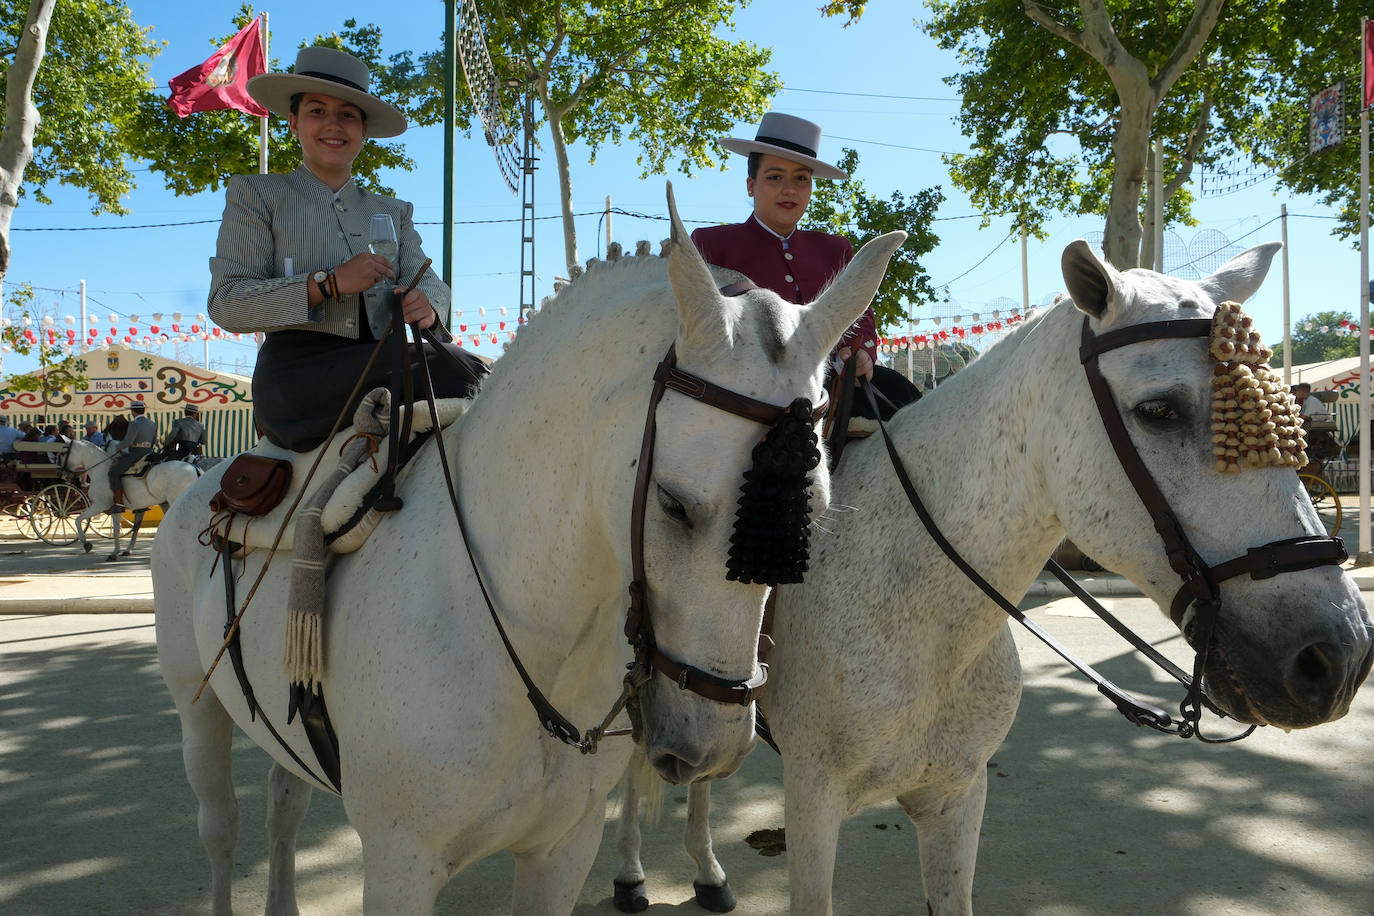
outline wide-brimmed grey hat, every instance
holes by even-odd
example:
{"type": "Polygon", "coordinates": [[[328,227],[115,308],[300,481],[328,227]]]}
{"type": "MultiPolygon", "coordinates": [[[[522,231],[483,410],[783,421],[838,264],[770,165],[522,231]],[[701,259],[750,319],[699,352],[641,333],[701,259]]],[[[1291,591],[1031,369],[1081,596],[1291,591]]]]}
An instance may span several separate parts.
{"type": "Polygon", "coordinates": [[[752,140],[740,138],[720,138],[719,144],[729,151],[747,156],[756,152],[774,155],[798,162],[811,168],[815,177],[839,180],[848,179],[848,173],[817,158],[822,131],[819,125],[804,119],[782,113],[770,112],[764,115],[756,135],[752,140]]]}
{"type": "Polygon", "coordinates": [[[289,117],[291,97],[299,93],[314,92],[339,98],[358,106],[366,114],[368,138],[385,138],[397,136],[406,131],[408,124],[400,109],[369,93],[370,72],[366,64],[350,54],[323,46],[300,48],[293,72],[261,74],[250,79],[247,86],[250,96],[270,111],[284,117],[289,117]]]}

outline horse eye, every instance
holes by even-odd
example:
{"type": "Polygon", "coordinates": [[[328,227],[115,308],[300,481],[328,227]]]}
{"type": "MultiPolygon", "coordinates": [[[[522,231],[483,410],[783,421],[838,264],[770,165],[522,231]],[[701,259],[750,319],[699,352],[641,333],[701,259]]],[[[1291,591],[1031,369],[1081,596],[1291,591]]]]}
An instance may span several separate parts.
{"type": "Polygon", "coordinates": [[[660,507],[665,514],[690,528],[691,524],[684,506],[678,499],[659,485],[657,489],[657,496],[660,507]]]}
{"type": "Polygon", "coordinates": [[[1142,402],[1135,407],[1135,412],[1137,416],[1146,421],[1156,423],[1171,423],[1179,420],[1179,414],[1169,401],[1162,399],[1153,399],[1142,402]]]}

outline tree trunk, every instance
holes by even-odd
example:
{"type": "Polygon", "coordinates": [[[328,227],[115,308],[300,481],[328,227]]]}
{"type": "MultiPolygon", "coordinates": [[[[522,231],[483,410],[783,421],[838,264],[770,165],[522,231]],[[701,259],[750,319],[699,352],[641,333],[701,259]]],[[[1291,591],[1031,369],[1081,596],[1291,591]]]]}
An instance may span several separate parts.
{"type": "Polygon", "coordinates": [[[31,0],[28,14],[13,61],[5,76],[5,124],[0,136],[0,283],[8,271],[11,258],[10,227],[24,173],[33,156],[33,138],[40,117],[31,99],[38,69],[44,57],[49,24],[57,0],[31,0]]]}
{"type": "Polygon", "coordinates": [[[1142,230],[1139,212],[1149,155],[1151,121],[1155,109],[1148,81],[1130,85],[1118,84],[1118,93],[1122,103],[1113,142],[1113,174],[1104,239],[1104,254],[1108,262],[1120,270],[1140,266],[1142,230]]]}
{"type": "Polygon", "coordinates": [[[545,110],[548,115],[558,177],[566,266],[570,272],[579,264],[575,224],[573,216],[570,168],[566,141],[560,121],[561,112],[551,107],[546,99],[545,110]]]}

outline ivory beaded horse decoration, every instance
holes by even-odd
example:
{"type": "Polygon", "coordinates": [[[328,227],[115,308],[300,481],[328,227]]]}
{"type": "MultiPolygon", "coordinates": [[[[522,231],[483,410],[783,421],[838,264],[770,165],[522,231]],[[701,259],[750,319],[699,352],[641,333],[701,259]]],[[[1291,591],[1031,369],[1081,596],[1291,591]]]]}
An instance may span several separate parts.
{"type": "MultiPolygon", "coordinates": [[[[768,585],[728,580],[726,564],[741,482],[766,427],[701,395],[714,389],[772,412],[823,399],[823,363],[834,340],[867,307],[904,232],[871,241],[817,301],[799,308],[762,289],[727,297],[720,289],[741,277],[707,268],[678,220],[669,186],[672,237],[668,257],[631,257],[596,263],[544,306],[493,368],[466,414],[439,434],[453,466],[466,549],[432,442],[412,460],[396,492],[405,501],[356,552],[334,557],[327,583],[322,682],[339,748],[341,802],[362,843],[364,909],[374,914],[429,914],[443,885],[476,861],[508,849],[515,857],[514,914],[568,914],[599,847],[606,797],[627,768],[632,740],[608,736],[586,753],[550,737],[502,640],[504,631],[532,681],[568,721],[592,726],[614,709],[632,652],[622,633],[631,580],[651,619],[656,653],[684,665],[682,678],[733,683],[759,677],[759,634],[768,585]],[[632,514],[642,520],[642,550],[632,550],[632,514]]],[[[215,669],[199,701],[192,701],[225,636],[225,564],[196,542],[223,469],[214,467],[170,509],[152,561],[160,668],[181,719],[186,772],[198,799],[200,838],[210,858],[212,911],[228,914],[238,814],[228,764],[234,725],[276,759],[269,777],[269,913],[295,912],[293,844],[313,787],[331,788],[309,768],[312,748],[299,727],[286,724],[288,685],[282,663],[289,557],[272,564],[244,614],[239,633],[244,669],[260,708],[254,717],[228,658],[215,669]],[[289,751],[270,734],[264,719],[273,721],[289,751]]],[[[659,771],[680,782],[733,772],[753,742],[753,702],[718,703],[651,671],[633,694],[638,738],[659,771]]],[[[245,590],[264,566],[264,549],[231,563],[245,590]]],[[[828,500],[828,475],[822,463],[809,477],[813,518],[828,500]]]]}
{"type": "MultiPolygon", "coordinates": [[[[1145,502],[1117,457],[1085,366],[1096,360],[1118,419],[1200,560],[1214,570],[1256,551],[1272,558],[1276,574],[1227,578],[1219,586],[1210,639],[1200,635],[1203,601],[1189,603],[1174,621],[1202,660],[1204,689],[1219,708],[1239,722],[1299,730],[1344,717],[1374,658],[1371,623],[1354,581],[1334,562],[1283,564],[1289,540],[1328,541],[1293,469],[1304,461],[1286,390],[1275,389],[1239,305],[1259,287],[1278,244],[1253,247],[1199,282],[1186,281],[1139,269],[1117,271],[1077,241],[1062,254],[1063,274],[1071,297],[1036,316],[887,424],[896,450],[943,535],[984,578],[1012,600],[1024,595],[1053,549],[1065,536],[1172,613],[1183,591],[1145,502]],[[1245,451],[1214,456],[1213,437],[1234,434],[1245,451]],[[1167,338],[1158,328],[1186,324],[1204,329],[1167,338]],[[1121,344],[1092,350],[1092,342],[1110,339],[1121,344]]],[[[848,445],[840,471],[832,477],[832,508],[818,531],[805,583],[780,587],[769,682],[759,699],[783,758],[791,914],[829,915],[840,823],[864,806],[896,799],[917,828],[926,907],[933,916],[969,916],[990,759],[1009,731],[1020,700],[1021,670],[1007,615],[954,566],[915,517],[879,435],[848,445]]],[[[697,899],[718,912],[733,906],[734,896],[711,850],[708,780],[691,784],[686,846],[697,864],[697,899]]],[[[622,814],[616,902],[626,912],[648,906],[636,819],[644,778],[633,766],[622,814]]]]}

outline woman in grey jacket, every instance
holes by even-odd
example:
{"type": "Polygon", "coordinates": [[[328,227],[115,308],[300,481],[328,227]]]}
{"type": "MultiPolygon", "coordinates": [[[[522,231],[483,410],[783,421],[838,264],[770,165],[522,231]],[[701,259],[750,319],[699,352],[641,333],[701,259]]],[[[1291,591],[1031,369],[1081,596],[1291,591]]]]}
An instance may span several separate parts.
{"type": "MultiPolygon", "coordinates": [[[[369,137],[396,137],[408,126],[400,110],[367,92],[371,75],[362,60],[327,47],[308,47],[299,51],[294,72],[261,74],[248,82],[249,94],[270,111],[286,117],[302,149],[303,164],[292,173],[238,176],[229,181],[216,254],[210,261],[212,281],[207,310],[220,326],[235,332],[267,332],[252,378],[255,420],[262,435],[282,447],[306,452],[321,443],[339,414],[346,410],[346,426],[357,403],[345,403],[390,319],[393,298],[426,261],[410,203],[365,191],[352,182],[352,163],[369,137]],[[400,247],[395,262],[368,250],[368,228],[373,214],[391,215],[400,247]]],[[[406,294],[401,306],[405,322],[434,329],[453,358],[425,349],[438,397],[471,397],[486,369],[480,358],[453,344],[438,315],[449,307],[450,291],[432,270],[426,270],[418,285],[406,294]]],[[[359,392],[390,384],[392,359],[386,354],[377,360],[359,392]]]]}

